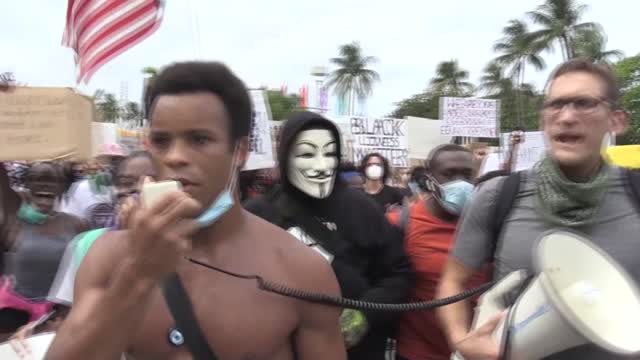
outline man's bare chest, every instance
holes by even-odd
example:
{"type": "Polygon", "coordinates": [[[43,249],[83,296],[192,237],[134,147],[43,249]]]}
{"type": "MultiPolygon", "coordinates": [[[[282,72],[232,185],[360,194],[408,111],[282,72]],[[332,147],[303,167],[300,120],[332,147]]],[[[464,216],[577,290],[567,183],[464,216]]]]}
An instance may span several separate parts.
{"type": "MultiPolygon", "coordinates": [[[[257,289],[252,281],[215,276],[216,280],[204,283],[198,282],[185,285],[199,326],[211,349],[221,359],[232,360],[293,359],[291,340],[298,323],[296,307],[290,299],[265,293],[257,289]]],[[[177,344],[172,338],[177,329],[161,291],[157,289],[152,296],[147,312],[131,343],[130,351],[136,360],[147,359],[192,359],[185,343],[177,344]]]]}

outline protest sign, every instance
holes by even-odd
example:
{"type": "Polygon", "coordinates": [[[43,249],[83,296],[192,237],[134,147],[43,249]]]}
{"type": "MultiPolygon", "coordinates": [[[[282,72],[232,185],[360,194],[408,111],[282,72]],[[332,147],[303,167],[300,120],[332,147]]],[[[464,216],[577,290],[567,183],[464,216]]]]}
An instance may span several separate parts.
{"type": "Polygon", "coordinates": [[[420,166],[427,159],[431,151],[436,147],[451,142],[451,136],[441,135],[439,130],[443,121],[432,119],[408,116],[404,118],[407,120],[408,128],[408,138],[409,158],[412,160],[419,160],[420,166]]]}
{"type": "Polygon", "coordinates": [[[253,114],[249,148],[250,152],[249,157],[243,170],[253,170],[273,167],[275,164],[273,154],[271,132],[271,117],[265,92],[262,90],[250,90],[253,106],[253,114]]]}
{"type": "MultiPolygon", "coordinates": [[[[523,141],[518,146],[513,171],[519,171],[529,169],[537,162],[539,161],[544,154],[546,149],[543,131],[531,131],[529,132],[525,132],[523,136],[523,141]]],[[[502,153],[501,160],[505,161],[505,152],[509,149],[510,133],[501,133],[501,143],[502,153]]]]}
{"type": "Polygon", "coordinates": [[[363,157],[372,152],[378,152],[388,159],[391,167],[409,167],[409,162],[408,157],[409,153],[408,146],[408,128],[407,121],[403,119],[351,117],[349,119],[349,136],[353,137],[352,150],[352,156],[351,160],[355,163],[360,162],[363,157]]]}
{"type": "Polygon", "coordinates": [[[0,161],[23,160],[40,160],[70,158],[88,158],[91,154],[91,125],[95,115],[93,101],[89,98],[79,94],[70,88],[18,87],[14,91],[6,93],[0,93],[0,161]]]}
{"type": "Polygon", "coordinates": [[[443,122],[440,131],[442,135],[453,136],[478,137],[483,137],[494,138],[498,137],[499,120],[499,101],[486,99],[470,98],[440,97],[440,118],[443,122]]]}
{"type": "Polygon", "coordinates": [[[489,172],[494,171],[501,170],[502,166],[501,154],[497,153],[489,153],[483,160],[479,170],[479,175],[481,176],[489,172]]]}

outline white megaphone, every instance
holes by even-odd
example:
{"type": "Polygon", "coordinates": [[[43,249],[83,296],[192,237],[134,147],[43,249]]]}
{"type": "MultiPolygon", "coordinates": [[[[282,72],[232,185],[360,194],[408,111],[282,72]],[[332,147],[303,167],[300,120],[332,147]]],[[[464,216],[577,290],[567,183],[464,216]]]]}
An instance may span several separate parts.
{"type": "MultiPolygon", "coordinates": [[[[640,338],[637,332],[637,326],[640,322],[640,292],[634,281],[621,266],[603,251],[588,240],[568,231],[554,231],[543,234],[534,252],[534,264],[537,274],[509,309],[508,314],[497,327],[494,335],[501,348],[501,360],[536,360],[584,344],[593,344],[613,354],[631,356],[640,354],[640,338]]],[[[506,307],[501,304],[505,293],[523,283],[526,277],[524,271],[517,271],[506,277],[480,298],[472,328],[480,328],[487,319],[503,311],[506,307]]],[[[451,359],[463,359],[457,352],[451,359]]]]}

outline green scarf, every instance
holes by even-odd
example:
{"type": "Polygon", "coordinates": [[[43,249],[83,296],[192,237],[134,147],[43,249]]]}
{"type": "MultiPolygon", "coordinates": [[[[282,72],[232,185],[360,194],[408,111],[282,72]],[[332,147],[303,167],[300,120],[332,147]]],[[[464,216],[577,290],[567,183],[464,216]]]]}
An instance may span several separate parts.
{"type": "Polygon", "coordinates": [[[545,220],[553,224],[568,227],[581,226],[592,222],[595,214],[602,203],[608,187],[608,166],[604,161],[597,174],[589,182],[581,183],[576,183],[567,179],[553,160],[547,155],[535,165],[534,170],[538,178],[536,184],[537,188],[538,208],[545,220]]]}

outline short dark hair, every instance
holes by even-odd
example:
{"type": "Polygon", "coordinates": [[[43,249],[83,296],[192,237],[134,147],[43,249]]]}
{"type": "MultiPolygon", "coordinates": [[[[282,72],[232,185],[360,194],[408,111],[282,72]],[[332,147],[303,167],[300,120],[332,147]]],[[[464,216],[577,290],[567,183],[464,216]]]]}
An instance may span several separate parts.
{"type": "Polygon", "coordinates": [[[599,77],[604,82],[606,99],[611,103],[614,108],[619,107],[620,95],[620,88],[616,77],[612,69],[608,65],[592,63],[592,61],[584,59],[573,59],[563,63],[557,67],[551,75],[547,83],[547,90],[552,85],[553,81],[559,77],[570,73],[583,72],[599,77]]]}
{"type": "Polygon", "coordinates": [[[430,172],[433,169],[436,159],[441,153],[446,152],[458,152],[456,151],[465,152],[471,154],[471,151],[465,147],[461,145],[455,144],[443,144],[431,150],[431,151],[425,163],[430,172]]]}
{"type": "Polygon", "coordinates": [[[207,92],[212,93],[220,97],[228,113],[230,122],[229,126],[231,138],[234,142],[240,138],[248,136],[251,130],[253,113],[249,93],[243,81],[239,78],[225,65],[219,62],[211,62],[191,61],[174,63],[166,67],[157,75],[149,89],[149,104],[146,113],[151,121],[151,111],[154,105],[154,100],[161,95],[170,95],[200,92],[207,92]]]}
{"type": "Polygon", "coordinates": [[[382,154],[375,152],[367,154],[363,157],[360,163],[359,172],[363,175],[365,175],[365,171],[367,166],[367,162],[373,157],[377,157],[377,158],[381,159],[383,166],[383,176],[382,181],[385,183],[390,176],[390,166],[388,161],[382,154]]]}
{"type": "Polygon", "coordinates": [[[116,171],[115,169],[115,174],[120,174],[124,169],[128,162],[134,159],[141,158],[146,158],[150,160],[152,159],[150,153],[144,150],[138,150],[140,151],[135,151],[131,153],[121,161],[118,165],[116,171]]]}
{"type": "Polygon", "coordinates": [[[410,176],[410,181],[417,181],[425,177],[428,173],[428,171],[426,167],[422,166],[416,166],[411,169],[410,176]]]}

